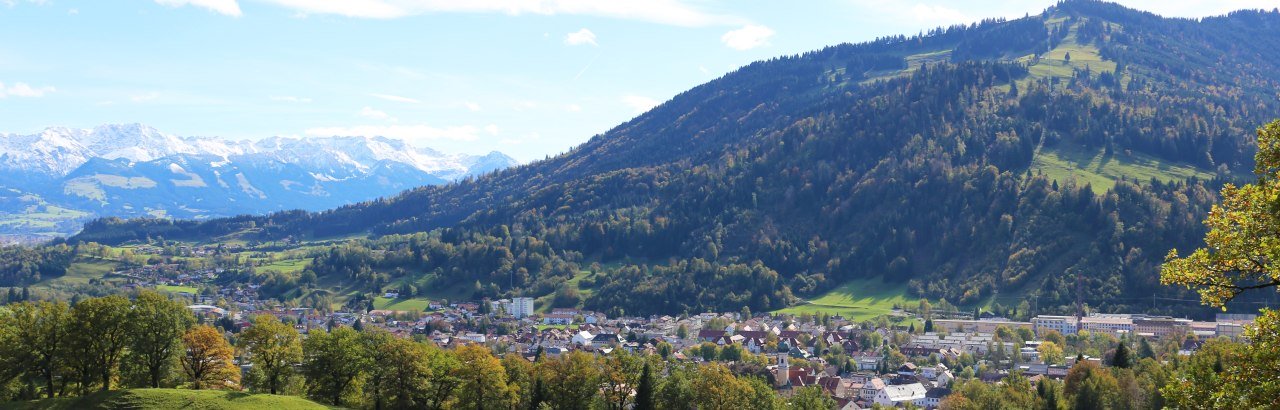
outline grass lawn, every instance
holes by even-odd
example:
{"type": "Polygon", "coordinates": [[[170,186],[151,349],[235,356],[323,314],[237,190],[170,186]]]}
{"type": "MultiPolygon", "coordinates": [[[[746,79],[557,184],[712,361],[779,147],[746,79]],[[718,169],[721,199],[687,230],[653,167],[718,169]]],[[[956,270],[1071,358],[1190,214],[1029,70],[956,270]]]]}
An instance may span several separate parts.
{"type": "Polygon", "coordinates": [[[156,285],[156,290],[161,292],[178,293],[186,293],[194,295],[198,293],[199,290],[196,287],[188,286],[160,285],[156,285]]]}
{"type": "Polygon", "coordinates": [[[848,319],[861,321],[892,313],[895,304],[909,306],[919,303],[917,299],[907,296],[906,284],[886,284],[878,278],[853,280],[816,298],[808,300],[806,303],[782,309],[776,312],[789,314],[818,313],[838,314],[848,319]]]}
{"type": "Polygon", "coordinates": [[[1040,171],[1050,178],[1062,182],[1074,178],[1079,183],[1090,183],[1095,193],[1101,193],[1113,187],[1120,177],[1147,183],[1153,178],[1166,182],[1194,177],[1207,180],[1214,177],[1213,173],[1189,165],[1166,162],[1154,157],[1141,154],[1114,153],[1107,156],[1103,150],[1090,151],[1081,147],[1060,146],[1043,149],[1033,160],[1032,168],[1040,171]]]}
{"type": "Polygon", "coordinates": [[[306,409],[328,409],[332,408],[299,397],[212,390],[152,389],[131,389],[96,393],[81,397],[48,399],[22,402],[0,403],[0,410],[23,409],[47,409],[51,410],[74,409],[182,409],[200,410],[279,409],[283,410],[306,409]]]}
{"type": "Polygon", "coordinates": [[[426,311],[430,302],[428,299],[418,298],[408,298],[392,299],[381,297],[376,297],[374,303],[374,308],[380,310],[415,311],[426,311]]]}

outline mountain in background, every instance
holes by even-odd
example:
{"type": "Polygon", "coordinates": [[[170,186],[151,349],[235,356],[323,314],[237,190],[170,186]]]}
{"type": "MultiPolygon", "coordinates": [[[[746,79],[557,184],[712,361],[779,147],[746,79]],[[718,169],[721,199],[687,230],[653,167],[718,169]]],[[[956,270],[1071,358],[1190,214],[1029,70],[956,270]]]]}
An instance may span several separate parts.
{"type": "Polygon", "coordinates": [[[393,197],[315,213],[289,213],[202,222],[162,220],[98,220],[69,241],[126,242],[153,236],[200,241],[232,234],[259,239],[363,233],[373,236],[310,258],[307,270],[327,284],[344,283],[343,292],[317,288],[293,275],[271,275],[263,293],[285,299],[365,298],[387,287],[412,285],[423,294],[449,288],[480,297],[532,295],[551,303],[634,314],[780,309],[856,280],[880,279],[910,295],[966,306],[1009,306],[1015,312],[1067,312],[1079,297],[1095,309],[1181,314],[1202,308],[1166,301],[1190,298],[1185,291],[1159,286],[1157,268],[1171,248],[1189,249],[1201,244],[1204,217],[1223,183],[1250,176],[1255,128],[1280,114],[1280,12],[1247,10],[1205,19],[1168,19],[1102,1],[1064,1],[1038,15],[936,29],[918,37],[896,36],[754,63],[693,89],[561,155],[456,184],[416,188],[393,197]]]}
{"type": "Polygon", "coordinates": [[[265,213],[291,209],[320,210],[391,195],[412,187],[446,183],[503,169],[516,164],[513,159],[497,151],[483,156],[447,154],[382,137],[269,138],[256,141],[232,141],[215,138],[177,137],[140,124],[103,125],[90,130],[51,127],[35,135],[0,134],[0,236],[37,238],[75,233],[86,219],[99,216],[201,218],[265,213]]]}

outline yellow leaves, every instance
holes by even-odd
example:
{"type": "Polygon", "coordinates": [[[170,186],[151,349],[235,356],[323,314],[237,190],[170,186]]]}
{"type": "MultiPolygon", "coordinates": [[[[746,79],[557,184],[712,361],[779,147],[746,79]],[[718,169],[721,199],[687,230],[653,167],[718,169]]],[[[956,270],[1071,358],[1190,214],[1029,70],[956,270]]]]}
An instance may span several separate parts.
{"type": "Polygon", "coordinates": [[[1259,151],[1256,158],[1259,182],[1238,187],[1228,183],[1222,188],[1222,204],[1213,206],[1204,222],[1209,231],[1204,235],[1205,247],[1195,251],[1183,258],[1179,258],[1176,250],[1171,250],[1161,270],[1161,283],[1168,285],[1180,285],[1197,291],[1205,305],[1221,307],[1244,290],[1273,286],[1280,281],[1280,267],[1275,265],[1280,257],[1280,215],[1276,211],[1280,206],[1280,179],[1277,174],[1280,170],[1280,121],[1275,121],[1259,130],[1259,151]]]}

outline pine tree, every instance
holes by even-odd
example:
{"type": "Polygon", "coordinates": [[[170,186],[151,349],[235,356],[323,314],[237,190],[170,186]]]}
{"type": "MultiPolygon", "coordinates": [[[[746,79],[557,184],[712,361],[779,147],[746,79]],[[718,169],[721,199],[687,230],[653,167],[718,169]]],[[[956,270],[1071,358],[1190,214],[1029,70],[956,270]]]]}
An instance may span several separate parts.
{"type": "Polygon", "coordinates": [[[1117,348],[1112,358],[1111,365],[1118,368],[1127,368],[1131,367],[1131,355],[1127,346],[1127,342],[1122,341],[1117,348]]]}
{"type": "Polygon", "coordinates": [[[638,384],[636,392],[635,405],[634,410],[651,410],[655,409],[654,396],[654,387],[653,378],[651,372],[650,364],[646,362],[643,368],[638,384]]]}
{"type": "Polygon", "coordinates": [[[934,325],[931,319],[926,319],[925,323],[924,324],[924,332],[929,333],[934,331],[934,325]]]}

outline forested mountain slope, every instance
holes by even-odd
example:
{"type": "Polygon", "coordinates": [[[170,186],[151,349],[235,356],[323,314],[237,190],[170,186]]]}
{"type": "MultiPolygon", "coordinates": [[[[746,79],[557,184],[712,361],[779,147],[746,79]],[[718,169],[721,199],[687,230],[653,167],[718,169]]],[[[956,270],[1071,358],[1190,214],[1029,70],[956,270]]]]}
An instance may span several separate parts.
{"type": "Polygon", "coordinates": [[[1280,58],[1280,12],[1244,11],[1202,20],[1167,19],[1098,1],[1067,1],[1035,16],[940,29],[918,37],[892,37],[755,63],[692,90],[557,157],[454,184],[414,189],[390,198],[319,213],[294,212],[202,222],[96,220],[70,241],[121,242],[155,236],[198,240],[247,229],[262,239],[371,233],[379,239],[354,242],[314,258],[310,271],[365,284],[369,292],[407,282],[426,288],[475,283],[480,295],[567,293],[565,282],[597,261],[606,265],[583,296],[586,307],[640,313],[779,308],[853,278],[878,277],[905,283],[915,295],[973,305],[997,292],[1028,295],[1044,310],[1063,309],[1074,299],[1078,276],[1091,304],[1106,309],[1168,310],[1146,298],[1158,284],[1157,267],[1168,248],[1194,248],[1204,233],[1198,221],[1215,198],[1218,185],[1251,168],[1253,128],[1280,114],[1280,58]]]}

